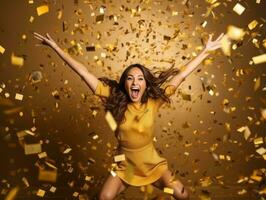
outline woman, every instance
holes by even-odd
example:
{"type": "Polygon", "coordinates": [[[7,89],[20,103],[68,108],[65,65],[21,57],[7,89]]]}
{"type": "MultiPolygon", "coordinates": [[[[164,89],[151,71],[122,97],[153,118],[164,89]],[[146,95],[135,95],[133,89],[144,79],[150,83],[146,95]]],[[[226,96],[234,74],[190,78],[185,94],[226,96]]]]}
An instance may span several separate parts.
{"type": "Polygon", "coordinates": [[[199,55],[188,64],[184,70],[180,71],[172,67],[156,76],[151,73],[149,69],[139,64],[134,64],[125,69],[118,83],[105,77],[97,79],[94,75],[89,72],[85,66],[72,58],[60,48],[49,35],[43,36],[34,32],[34,36],[44,44],[49,46],[58,53],[61,58],[68,63],[71,68],[81,77],[83,78],[94,94],[99,96],[106,100],[104,101],[105,109],[110,111],[117,122],[118,126],[115,132],[119,143],[118,154],[124,156],[124,159],[120,160],[114,170],[115,174],[110,174],[104,184],[99,196],[100,200],[113,199],[121,192],[126,189],[128,185],[139,186],[151,184],[161,189],[166,187],[171,188],[175,199],[189,199],[189,193],[180,180],[174,180],[168,167],[166,160],[158,155],[153,144],[153,135],[154,119],[159,108],[165,102],[170,102],[170,97],[184,80],[209,54],[209,52],[217,49],[221,47],[220,41],[223,36],[223,33],[214,41],[212,41],[212,36],[210,36],[204,49],[199,55]]]}

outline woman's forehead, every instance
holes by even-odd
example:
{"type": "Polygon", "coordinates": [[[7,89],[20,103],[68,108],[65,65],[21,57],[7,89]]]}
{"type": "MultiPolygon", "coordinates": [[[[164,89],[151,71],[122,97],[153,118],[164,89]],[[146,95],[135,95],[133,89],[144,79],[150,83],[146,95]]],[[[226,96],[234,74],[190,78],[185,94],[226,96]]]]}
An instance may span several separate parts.
{"type": "Polygon", "coordinates": [[[142,70],[138,69],[140,68],[135,67],[131,69],[130,69],[127,75],[129,76],[130,75],[135,76],[133,75],[138,75],[136,76],[141,75],[143,76],[143,74],[142,70]]]}

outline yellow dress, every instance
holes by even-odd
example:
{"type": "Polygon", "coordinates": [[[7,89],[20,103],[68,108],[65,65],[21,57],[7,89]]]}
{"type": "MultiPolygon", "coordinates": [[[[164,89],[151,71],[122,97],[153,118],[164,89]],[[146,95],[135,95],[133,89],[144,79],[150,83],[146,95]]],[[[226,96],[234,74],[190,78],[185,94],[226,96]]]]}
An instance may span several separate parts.
{"type": "MultiPolygon", "coordinates": [[[[166,159],[159,156],[153,144],[154,130],[154,120],[159,108],[164,102],[162,99],[156,99],[149,98],[147,102],[142,104],[134,103],[129,103],[125,112],[126,121],[118,126],[118,134],[117,138],[119,143],[118,154],[124,154],[126,159],[118,163],[118,166],[115,171],[118,176],[124,181],[130,185],[139,186],[150,184],[154,182],[160,178],[164,171],[168,169],[168,165],[166,159]]],[[[96,88],[95,95],[106,97],[110,96],[110,87],[99,80],[96,88]]],[[[162,85],[166,95],[169,96],[175,93],[176,87],[172,85],[164,85],[162,85]]]]}

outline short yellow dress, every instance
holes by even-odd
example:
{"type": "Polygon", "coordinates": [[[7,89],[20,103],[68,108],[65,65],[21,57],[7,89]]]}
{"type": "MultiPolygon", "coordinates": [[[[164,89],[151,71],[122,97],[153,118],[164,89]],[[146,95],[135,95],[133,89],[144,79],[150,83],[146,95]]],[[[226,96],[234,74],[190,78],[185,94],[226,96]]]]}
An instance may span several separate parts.
{"type": "MultiPolygon", "coordinates": [[[[125,113],[125,121],[118,126],[118,133],[117,137],[119,145],[118,150],[118,154],[125,154],[125,160],[118,162],[115,172],[119,177],[129,185],[138,186],[147,185],[153,183],[161,177],[164,171],[168,169],[168,165],[166,159],[159,156],[153,144],[154,132],[154,122],[158,109],[165,102],[161,99],[156,99],[149,98],[147,103],[140,104],[133,102],[128,104],[125,113]]],[[[110,94],[110,87],[99,80],[94,94],[103,97],[108,97],[110,94]]],[[[170,96],[176,92],[176,86],[163,84],[161,87],[164,89],[166,95],[170,96]]]]}

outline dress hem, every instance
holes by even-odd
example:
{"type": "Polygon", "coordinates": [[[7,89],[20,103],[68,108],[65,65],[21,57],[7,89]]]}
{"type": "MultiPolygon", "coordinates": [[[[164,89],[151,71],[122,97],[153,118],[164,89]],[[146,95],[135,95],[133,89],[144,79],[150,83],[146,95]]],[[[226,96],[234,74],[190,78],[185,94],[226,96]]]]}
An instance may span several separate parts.
{"type": "Polygon", "coordinates": [[[168,171],[168,166],[166,165],[160,165],[162,166],[158,166],[156,170],[153,175],[154,176],[138,178],[138,180],[134,180],[128,181],[125,177],[123,171],[115,171],[115,172],[120,179],[121,179],[126,183],[132,186],[141,186],[148,185],[157,181],[162,175],[167,169],[168,171]]]}

